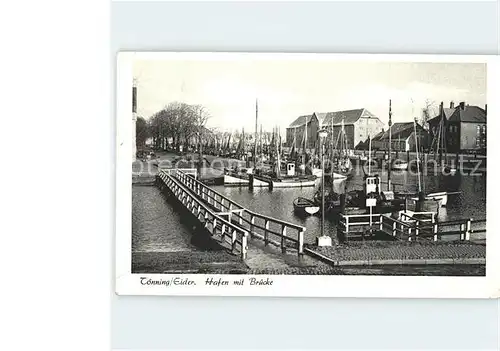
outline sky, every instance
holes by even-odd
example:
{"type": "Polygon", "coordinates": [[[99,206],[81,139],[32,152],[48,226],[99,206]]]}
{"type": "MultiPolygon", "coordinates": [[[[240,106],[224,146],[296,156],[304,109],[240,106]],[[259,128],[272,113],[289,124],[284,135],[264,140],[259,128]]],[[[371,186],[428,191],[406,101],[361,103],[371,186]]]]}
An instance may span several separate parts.
{"type": "Polygon", "coordinates": [[[365,108],[374,114],[387,124],[389,99],[392,100],[393,123],[413,121],[412,117],[420,117],[427,100],[432,101],[437,112],[441,100],[447,108],[451,101],[484,107],[486,103],[486,65],[481,63],[449,63],[346,61],[330,60],[313,61],[309,59],[294,60],[274,59],[243,60],[226,58],[207,60],[192,59],[186,60],[135,60],[133,73],[137,86],[137,114],[147,119],[173,101],[204,105],[212,115],[206,126],[220,130],[233,131],[240,130],[255,131],[255,105],[258,98],[259,122],[266,131],[278,125],[282,131],[298,116],[318,112],[329,112],[352,109],[365,108]]]}

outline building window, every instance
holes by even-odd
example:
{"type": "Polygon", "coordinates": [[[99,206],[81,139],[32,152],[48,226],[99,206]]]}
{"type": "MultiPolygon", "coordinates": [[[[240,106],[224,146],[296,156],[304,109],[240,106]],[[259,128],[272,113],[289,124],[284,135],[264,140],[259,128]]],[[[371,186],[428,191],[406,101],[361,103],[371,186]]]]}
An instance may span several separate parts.
{"type": "Polygon", "coordinates": [[[480,135],[481,133],[481,127],[479,124],[477,127],[477,135],[480,135]]]}

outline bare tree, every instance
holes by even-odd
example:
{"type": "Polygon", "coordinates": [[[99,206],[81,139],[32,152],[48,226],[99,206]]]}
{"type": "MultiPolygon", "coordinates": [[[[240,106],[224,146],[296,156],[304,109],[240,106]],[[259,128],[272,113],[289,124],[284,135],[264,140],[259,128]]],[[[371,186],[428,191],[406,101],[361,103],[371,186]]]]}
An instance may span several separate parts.
{"type": "Polygon", "coordinates": [[[190,139],[194,136],[202,134],[202,127],[204,128],[209,117],[207,110],[200,105],[191,105],[179,102],[172,102],[163,109],[153,115],[150,122],[151,134],[153,134],[155,146],[159,148],[165,147],[165,141],[168,137],[172,138],[173,145],[177,149],[182,142],[187,146],[190,139]]]}
{"type": "Polygon", "coordinates": [[[422,110],[422,113],[420,118],[418,122],[424,129],[428,130],[428,123],[427,125],[428,120],[436,116],[437,114],[436,110],[437,112],[435,101],[432,101],[428,99],[427,98],[425,102],[425,106],[422,110]]]}
{"type": "Polygon", "coordinates": [[[192,114],[190,119],[193,123],[193,130],[198,137],[198,154],[199,161],[198,166],[201,170],[203,159],[203,141],[206,128],[206,124],[211,116],[207,108],[201,105],[190,105],[190,113],[192,114]]]}

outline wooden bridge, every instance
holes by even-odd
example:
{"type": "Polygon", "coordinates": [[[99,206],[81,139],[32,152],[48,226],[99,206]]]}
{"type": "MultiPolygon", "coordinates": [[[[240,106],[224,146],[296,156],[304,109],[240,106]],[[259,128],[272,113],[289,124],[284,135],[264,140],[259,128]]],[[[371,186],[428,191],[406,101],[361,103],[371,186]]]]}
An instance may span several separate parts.
{"type": "Polygon", "coordinates": [[[221,194],[195,179],[196,173],[179,169],[161,170],[157,178],[158,185],[162,188],[167,189],[203,226],[220,244],[235,253],[239,253],[244,260],[247,256],[249,237],[263,240],[264,245],[273,245],[279,247],[282,253],[289,251],[295,252],[301,257],[304,252],[304,237],[305,227],[291,223],[252,211],[240,205],[229,198],[221,194]]]}
{"type": "Polygon", "coordinates": [[[339,231],[343,234],[344,238],[348,240],[350,236],[363,236],[372,234],[377,231],[391,236],[396,240],[406,240],[410,241],[423,240],[430,240],[437,241],[446,236],[455,235],[459,235],[460,241],[469,241],[471,238],[471,234],[486,232],[485,224],[487,219],[464,219],[445,221],[438,221],[435,212],[405,212],[401,211],[396,219],[390,214],[363,214],[341,215],[341,219],[339,223],[339,231]]]}

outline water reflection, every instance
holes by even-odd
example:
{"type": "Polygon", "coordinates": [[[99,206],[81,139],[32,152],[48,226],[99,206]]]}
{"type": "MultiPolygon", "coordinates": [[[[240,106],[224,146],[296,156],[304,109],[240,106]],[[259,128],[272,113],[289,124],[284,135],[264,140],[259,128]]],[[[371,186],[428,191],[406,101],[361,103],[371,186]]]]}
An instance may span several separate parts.
{"type": "MultiPolygon", "coordinates": [[[[271,191],[266,188],[256,188],[252,191],[245,187],[240,188],[234,187],[214,186],[213,188],[243,206],[260,213],[302,225],[306,227],[305,239],[306,243],[313,243],[320,232],[320,216],[313,216],[304,218],[295,214],[293,210],[293,200],[298,197],[312,198],[317,188],[290,188],[278,189],[271,191]]],[[[460,192],[449,196],[447,206],[440,209],[438,217],[441,221],[463,218],[486,218],[486,176],[470,176],[457,174],[453,176],[435,175],[421,176],[421,187],[426,192],[448,191],[446,192],[460,192]]],[[[411,192],[418,191],[418,178],[414,173],[406,171],[393,171],[391,175],[392,183],[397,185],[396,190],[411,192]]],[[[355,176],[346,183],[347,190],[362,189],[363,185],[363,172],[358,169],[355,176]]],[[[327,218],[325,225],[326,235],[337,236],[336,225],[332,218],[327,218]]],[[[382,182],[387,182],[387,172],[379,172],[382,182]]],[[[474,238],[484,238],[484,233],[478,235],[474,238]]],[[[372,170],[376,172],[381,170],[372,170]]]]}

